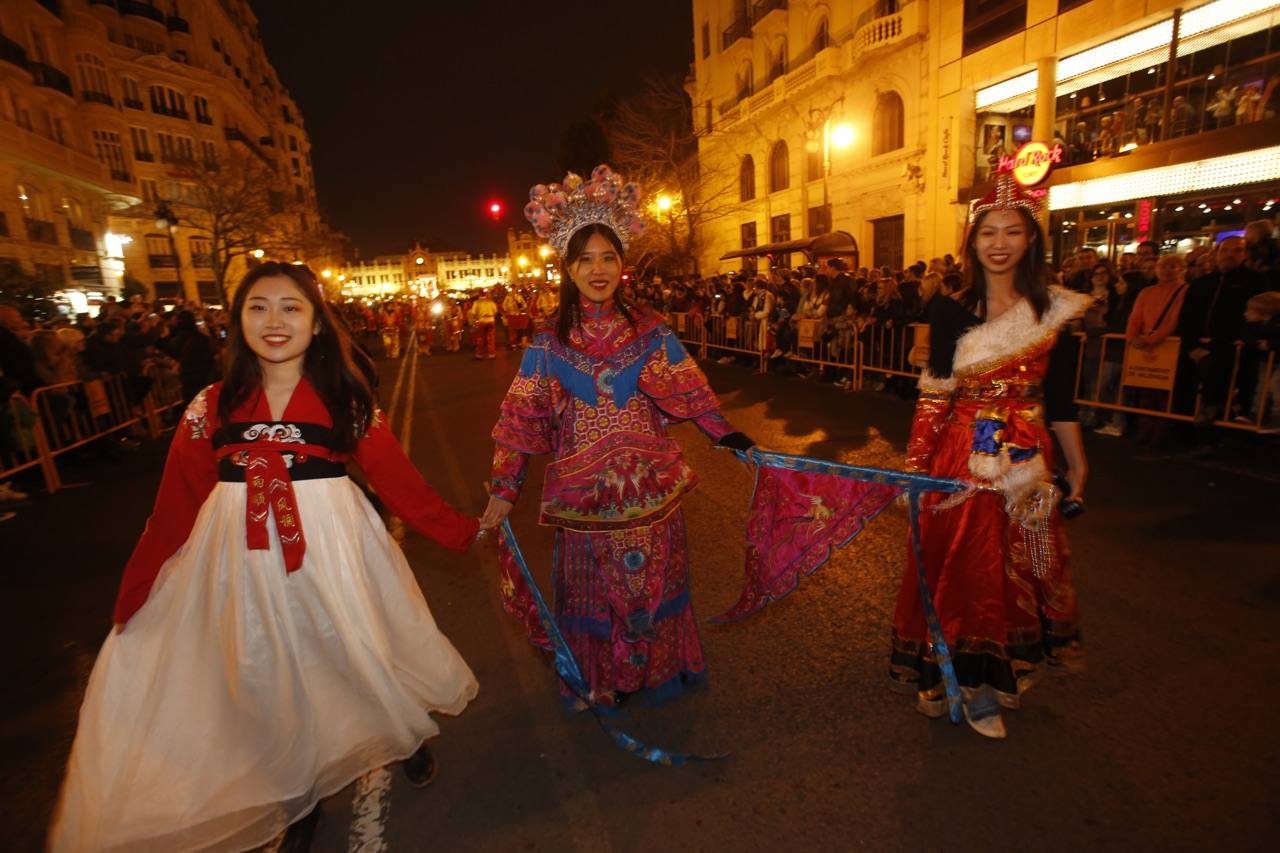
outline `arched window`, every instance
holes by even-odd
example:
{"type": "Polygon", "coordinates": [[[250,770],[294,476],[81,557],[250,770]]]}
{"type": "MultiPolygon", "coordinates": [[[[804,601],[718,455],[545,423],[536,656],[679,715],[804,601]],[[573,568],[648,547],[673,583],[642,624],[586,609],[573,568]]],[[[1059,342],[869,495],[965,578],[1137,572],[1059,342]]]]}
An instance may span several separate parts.
{"type": "Polygon", "coordinates": [[[786,74],[788,56],[786,39],[782,38],[777,42],[775,52],[768,56],[769,62],[768,80],[771,82],[786,74]]]}
{"type": "Polygon", "coordinates": [[[769,171],[769,192],[775,192],[789,188],[789,158],[787,145],[784,140],[780,140],[774,145],[770,154],[769,171]]]}
{"type": "Polygon", "coordinates": [[[754,75],[752,63],[748,62],[742,66],[737,77],[738,99],[742,100],[753,94],[754,90],[754,75]]]}
{"type": "Polygon", "coordinates": [[[904,110],[902,98],[894,90],[878,94],[873,120],[872,155],[875,156],[904,147],[904,110]]]}
{"type": "Polygon", "coordinates": [[[815,31],[811,46],[812,53],[816,53],[828,47],[830,43],[828,19],[824,16],[819,21],[815,31]]]}
{"type": "Polygon", "coordinates": [[[756,195],[754,163],[753,159],[749,154],[743,158],[740,168],[740,201],[748,201],[754,199],[756,195]]]}

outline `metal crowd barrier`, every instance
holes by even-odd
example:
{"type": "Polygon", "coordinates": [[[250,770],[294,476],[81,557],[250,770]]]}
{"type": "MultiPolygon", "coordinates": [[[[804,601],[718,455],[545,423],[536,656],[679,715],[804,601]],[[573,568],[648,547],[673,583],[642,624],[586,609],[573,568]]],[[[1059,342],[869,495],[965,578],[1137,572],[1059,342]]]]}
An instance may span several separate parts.
{"type": "MultiPolygon", "coordinates": [[[[1155,348],[1147,350],[1129,349],[1125,335],[1112,333],[1090,338],[1080,331],[1074,335],[1080,340],[1076,371],[1075,401],[1078,405],[1128,414],[1154,416],[1182,422],[1197,422],[1205,406],[1202,393],[1186,384],[1195,382],[1181,373],[1189,364],[1181,355],[1182,344],[1178,337],[1170,337],[1155,348]],[[1156,392],[1145,396],[1163,395],[1163,403],[1158,407],[1134,405],[1134,390],[1156,392]],[[1192,390],[1194,401],[1189,411],[1175,411],[1179,391],[1192,390]],[[1096,351],[1091,351],[1089,345],[1097,341],[1096,351]]],[[[1269,351],[1259,362],[1255,388],[1250,389],[1254,399],[1251,414],[1235,417],[1231,415],[1241,391],[1239,387],[1245,355],[1244,342],[1234,343],[1231,366],[1221,416],[1213,421],[1214,425],[1232,429],[1259,432],[1268,428],[1269,404],[1276,406],[1277,365],[1274,351],[1269,351]]]]}
{"type": "MultiPolygon", "coordinates": [[[[1097,409],[1194,423],[1201,417],[1205,405],[1198,392],[1189,408],[1179,406],[1181,392],[1192,379],[1181,372],[1187,369],[1178,338],[1171,338],[1158,347],[1148,350],[1129,349],[1123,334],[1108,334],[1091,338],[1078,331],[1078,338],[1097,347],[1080,346],[1076,368],[1075,403],[1097,409]]],[[[874,322],[857,333],[842,333],[853,338],[852,346],[821,334],[821,324],[802,329],[788,360],[838,368],[853,368],[855,390],[865,388],[869,376],[917,378],[927,360],[928,325],[917,323],[890,329],[874,322]]],[[[1280,367],[1274,351],[1256,355],[1256,385],[1248,390],[1253,402],[1248,415],[1232,415],[1241,394],[1242,376],[1247,378],[1244,343],[1236,341],[1222,412],[1212,423],[1223,428],[1255,432],[1276,431],[1271,411],[1280,405],[1280,367]]],[[[701,315],[673,312],[668,321],[684,343],[705,347],[704,356],[716,349],[758,357],[761,369],[767,369],[770,354],[759,322],[714,315],[704,319],[701,315]]]]}
{"type": "Polygon", "coordinates": [[[154,368],[145,373],[152,381],[147,393],[137,400],[131,398],[129,379],[123,374],[104,374],[94,379],[60,383],[36,388],[29,399],[17,394],[8,403],[7,419],[0,426],[6,433],[0,440],[0,479],[39,465],[47,492],[54,492],[63,486],[56,464],[56,457],[118,432],[136,427],[145,428],[150,437],[157,438],[168,428],[162,415],[183,406],[182,390],[177,375],[171,371],[154,368]]]}
{"type": "Polygon", "coordinates": [[[868,372],[886,377],[897,376],[915,379],[921,372],[921,368],[911,363],[911,352],[917,338],[916,328],[924,328],[927,341],[927,326],[920,324],[889,327],[873,322],[863,329],[861,335],[863,342],[858,370],[857,388],[862,389],[865,384],[865,376],[868,372]]]}
{"type": "Polygon", "coordinates": [[[43,425],[35,409],[24,395],[15,393],[10,398],[5,409],[0,414],[0,480],[6,480],[23,471],[39,466],[42,470],[46,485],[58,483],[43,425]]]}
{"type": "MultiPolygon", "coordinates": [[[[758,360],[760,369],[767,369],[767,324],[762,321],[727,315],[680,314],[684,319],[675,321],[678,325],[683,325],[686,331],[682,339],[688,343],[696,343],[704,347],[707,356],[714,350],[750,356],[758,360]],[[686,336],[695,334],[699,336],[696,340],[686,336]]],[[[677,336],[681,335],[677,327],[677,336]]]]}

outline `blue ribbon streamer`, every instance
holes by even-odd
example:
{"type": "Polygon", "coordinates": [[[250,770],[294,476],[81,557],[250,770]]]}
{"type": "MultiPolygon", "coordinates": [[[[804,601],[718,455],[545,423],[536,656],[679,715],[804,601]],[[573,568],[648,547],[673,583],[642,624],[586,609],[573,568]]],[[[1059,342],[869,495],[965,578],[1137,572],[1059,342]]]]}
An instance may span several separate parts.
{"type": "Polygon", "coordinates": [[[707,756],[690,753],[671,752],[642,742],[613,724],[593,699],[591,691],[530,570],[513,532],[509,519],[504,519],[500,529],[506,545],[510,550],[533,597],[541,624],[551,642],[556,670],[575,695],[586,704],[600,726],[620,748],[647,761],[667,766],[681,766],[691,760],[719,760],[728,755],[707,756]]]}
{"type": "Polygon", "coordinates": [[[957,493],[972,488],[971,484],[957,480],[907,472],[838,463],[811,457],[754,449],[733,451],[739,458],[748,463],[796,471],[821,473],[896,486],[908,494],[911,542],[917,566],[920,596],[936,660],[942,674],[950,719],[957,724],[962,720],[962,701],[953,660],[927,583],[919,523],[920,499],[925,492],[957,493]]]}

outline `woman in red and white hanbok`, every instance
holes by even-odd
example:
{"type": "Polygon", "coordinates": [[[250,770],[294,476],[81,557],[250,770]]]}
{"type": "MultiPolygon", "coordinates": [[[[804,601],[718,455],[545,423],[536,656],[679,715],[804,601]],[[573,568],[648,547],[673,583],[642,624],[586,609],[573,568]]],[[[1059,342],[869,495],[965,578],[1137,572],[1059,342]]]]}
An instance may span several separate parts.
{"type": "Polygon", "coordinates": [[[360,488],[345,473],[349,459],[358,463],[385,504],[409,525],[452,550],[465,550],[477,535],[477,522],[446,504],[410,463],[375,407],[349,453],[336,451],[334,417],[313,383],[303,375],[277,415],[261,387],[222,420],[218,415],[222,382],[201,391],[186,410],[173,439],[153,514],[125,570],[113,616],[118,628],[106,638],[90,678],[49,847],[55,851],[128,851],[245,850],[264,844],[327,797],[370,770],[415,754],[439,729],[430,712],[459,713],[477,693],[477,681],[459,653],[438,629],[406,559],[360,488]]]}

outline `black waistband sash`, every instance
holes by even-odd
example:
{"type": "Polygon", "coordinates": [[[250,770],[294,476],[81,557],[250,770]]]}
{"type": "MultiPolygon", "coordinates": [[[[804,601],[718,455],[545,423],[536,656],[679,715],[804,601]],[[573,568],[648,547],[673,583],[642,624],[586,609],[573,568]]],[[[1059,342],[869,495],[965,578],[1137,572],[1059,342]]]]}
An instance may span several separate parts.
{"type": "Polygon", "coordinates": [[[325,426],[307,423],[279,422],[245,422],[227,424],[216,430],[212,437],[213,446],[218,456],[219,480],[226,482],[245,482],[250,452],[266,450],[279,454],[292,481],[341,477],[347,474],[345,460],[334,458],[332,430],[325,426]]]}
{"type": "MultiPolygon", "coordinates": [[[[332,478],[348,476],[345,463],[299,453],[284,451],[281,454],[285,462],[290,479],[295,482],[304,480],[332,478]]],[[[246,482],[246,473],[245,457],[243,453],[234,453],[219,460],[218,467],[219,480],[225,482],[246,482]]]]}

